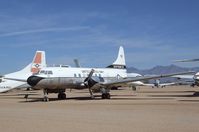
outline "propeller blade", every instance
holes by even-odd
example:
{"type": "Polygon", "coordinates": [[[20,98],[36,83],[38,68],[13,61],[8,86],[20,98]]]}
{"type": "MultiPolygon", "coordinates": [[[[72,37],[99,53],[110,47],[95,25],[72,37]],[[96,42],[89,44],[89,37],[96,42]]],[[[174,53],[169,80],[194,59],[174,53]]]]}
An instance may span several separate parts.
{"type": "Polygon", "coordinates": [[[94,72],[94,69],[92,69],[88,76],[89,80],[91,78],[94,72]]]}
{"type": "Polygon", "coordinates": [[[91,78],[94,72],[94,69],[92,69],[88,76],[84,81],[84,82],[88,82],[91,78]]]}
{"type": "Polygon", "coordinates": [[[92,93],[91,85],[89,85],[89,81],[91,78],[94,72],[94,69],[92,69],[88,76],[84,81],[84,83],[87,87],[88,86],[89,91],[91,98],[94,98],[93,91],[92,93]]]}

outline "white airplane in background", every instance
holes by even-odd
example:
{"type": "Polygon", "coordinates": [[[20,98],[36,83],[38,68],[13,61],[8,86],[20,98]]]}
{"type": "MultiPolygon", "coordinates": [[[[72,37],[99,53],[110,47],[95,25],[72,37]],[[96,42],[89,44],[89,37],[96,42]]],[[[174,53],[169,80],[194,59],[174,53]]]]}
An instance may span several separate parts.
{"type": "MultiPolygon", "coordinates": [[[[185,79],[193,79],[194,81],[195,82],[191,83],[191,86],[196,86],[194,85],[199,86],[199,72],[195,73],[193,76],[193,74],[187,75],[179,75],[173,76],[178,78],[182,79],[180,78],[185,79]]],[[[177,60],[174,62],[195,62],[199,61],[199,59],[186,59],[182,60],[177,60]]]]}
{"type": "Polygon", "coordinates": [[[45,52],[43,51],[36,51],[35,55],[32,62],[23,69],[19,71],[7,74],[3,76],[2,76],[0,84],[0,93],[9,91],[10,90],[17,88],[27,88],[32,87],[26,83],[28,82],[17,81],[15,80],[9,80],[5,78],[27,79],[30,76],[36,73],[38,73],[41,68],[46,67],[46,63],[45,52]]]}
{"type": "Polygon", "coordinates": [[[68,89],[83,89],[87,88],[89,90],[91,98],[94,98],[93,91],[100,91],[102,94],[102,99],[110,99],[110,94],[109,92],[112,87],[125,86],[129,83],[146,80],[159,78],[173,76],[173,75],[186,74],[192,73],[194,72],[179,73],[169,74],[154,76],[146,77],[140,76],[133,78],[127,78],[127,72],[126,68],[125,57],[123,47],[120,47],[119,50],[118,56],[114,63],[105,68],[94,68],[72,67],[45,67],[40,70],[37,74],[31,76],[26,80],[27,79],[6,78],[10,80],[15,80],[25,82],[27,82],[31,87],[32,85],[32,89],[38,90],[42,89],[44,93],[44,101],[49,101],[47,94],[50,93],[58,93],[58,99],[65,99],[66,97],[65,90],[68,89]]]}
{"type": "Polygon", "coordinates": [[[143,86],[152,86],[150,87],[155,88],[156,87],[157,88],[161,88],[172,85],[179,84],[177,82],[165,83],[160,83],[160,80],[158,79],[156,79],[154,83],[149,84],[148,82],[148,84],[144,83],[143,86]]]}
{"type": "MultiPolygon", "coordinates": [[[[154,88],[154,87],[158,88],[161,87],[161,88],[172,85],[178,84],[178,82],[164,83],[160,83],[160,79],[155,79],[155,82],[153,83],[145,83],[141,81],[137,81],[129,83],[127,83],[131,85],[130,86],[136,89],[136,86],[148,86],[154,88]]],[[[143,75],[136,73],[127,73],[127,78],[129,78],[142,77],[143,75]]],[[[148,76],[150,75],[145,75],[148,76]]],[[[151,74],[150,76],[152,76],[151,74]]]]}

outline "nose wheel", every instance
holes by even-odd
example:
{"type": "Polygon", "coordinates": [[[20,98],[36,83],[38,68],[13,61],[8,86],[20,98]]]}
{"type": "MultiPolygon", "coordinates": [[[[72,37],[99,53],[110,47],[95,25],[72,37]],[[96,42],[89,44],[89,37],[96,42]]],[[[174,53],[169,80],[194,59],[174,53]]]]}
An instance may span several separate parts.
{"type": "Polygon", "coordinates": [[[46,95],[43,100],[44,102],[48,102],[49,100],[49,99],[46,95]]]}

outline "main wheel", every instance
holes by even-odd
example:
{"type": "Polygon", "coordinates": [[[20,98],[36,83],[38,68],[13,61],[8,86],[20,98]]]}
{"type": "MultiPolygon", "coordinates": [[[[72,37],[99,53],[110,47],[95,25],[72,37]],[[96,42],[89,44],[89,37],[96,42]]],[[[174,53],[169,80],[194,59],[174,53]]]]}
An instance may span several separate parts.
{"type": "Polygon", "coordinates": [[[106,94],[104,92],[101,97],[103,98],[101,99],[106,99],[106,94]]]}
{"type": "Polygon", "coordinates": [[[108,93],[103,93],[102,95],[102,99],[110,99],[110,94],[108,93]]]}
{"type": "Polygon", "coordinates": [[[60,93],[59,92],[58,97],[59,100],[66,99],[66,94],[64,93],[60,93]]]}
{"type": "Polygon", "coordinates": [[[62,99],[66,99],[66,94],[64,93],[62,93],[62,99]]]}
{"type": "Polygon", "coordinates": [[[106,95],[106,99],[110,99],[110,93],[107,93],[106,95]]]}

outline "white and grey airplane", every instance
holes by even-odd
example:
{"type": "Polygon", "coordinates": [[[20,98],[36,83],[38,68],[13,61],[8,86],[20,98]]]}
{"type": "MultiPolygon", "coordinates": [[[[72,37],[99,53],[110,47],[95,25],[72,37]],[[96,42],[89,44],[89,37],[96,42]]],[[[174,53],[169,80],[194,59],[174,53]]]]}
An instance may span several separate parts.
{"type": "Polygon", "coordinates": [[[65,90],[68,89],[83,89],[87,88],[90,92],[91,98],[94,98],[93,91],[100,91],[102,94],[102,99],[110,99],[110,89],[113,87],[125,86],[129,84],[130,83],[132,84],[133,82],[146,80],[159,78],[172,76],[175,75],[192,73],[193,72],[180,73],[168,74],[148,77],[138,76],[134,78],[128,78],[127,73],[125,60],[125,56],[124,52],[123,47],[120,47],[117,59],[115,60],[113,64],[105,68],[94,68],[72,67],[45,67],[40,70],[37,74],[30,76],[27,80],[23,79],[7,78],[7,79],[20,81],[27,82],[32,88],[37,90],[42,89],[44,93],[44,101],[49,101],[48,97],[48,93],[58,93],[58,99],[65,99],[66,97],[65,90]]]}
{"type": "MultiPolygon", "coordinates": [[[[175,77],[185,79],[193,79],[194,81],[192,84],[191,82],[191,86],[196,86],[194,85],[199,86],[199,72],[197,72],[193,75],[194,74],[186,75],[177,75],[173,77],[175,77]]],[[[174,62],[195,62],[199,61],[198,57],[197,59],[191,59],[177,60],[174,62]]]]}
{"type": "Polygon", "coordinates": [[[150,84],[151,83],[146,84],[145,82],[143,85],[144,86],[151,86],[152,88],[156,88],[154,87],[159,88],[163,88],[164,87],[173,85],[178,84],[177,82],[165,83],[160,83],[160,80],[159,79],[155,79],[155,82],[150,84]]]}
{"type": "Polygon", "coordinates": [[[5,78],[27,79],[30,76],[38,72],[41,68],[46,67],[46,63],[45,52],[43,51],[36,51],[35,55],[32,62],[24,68],[22,70],[15,72],[7,74],[1,77],[0,88],[0,93],[9,91],[10,90],[17,88],[27,88],[32,87],[26,83],[28,82],[24,82],[15,80],[9,80],[5,78]]]}

